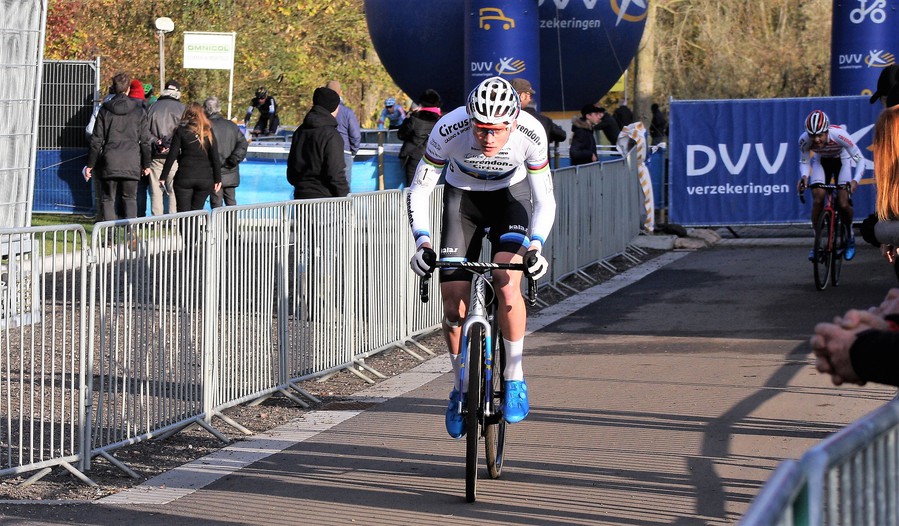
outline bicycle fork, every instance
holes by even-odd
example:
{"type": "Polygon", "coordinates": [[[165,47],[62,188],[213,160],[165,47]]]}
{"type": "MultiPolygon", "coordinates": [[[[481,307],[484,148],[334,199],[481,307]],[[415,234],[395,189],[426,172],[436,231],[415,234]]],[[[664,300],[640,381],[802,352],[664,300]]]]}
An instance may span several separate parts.
{"type": "MultiPolygon", "coordinates": [[[[464,392],[462,387],[469,385],[468,374],[470,370],[469,363],[471,358],[469,352],[472,328],[477,325],[481,327],[484,340],[484,373],[485,382],[480,405],[483,409],[483,417],[492,416],[495,412],[493,401],[493,336],[490,322],[487,318],[487,311],[485,303],[486,291],[486,282],[483,278],[474,280],[469,309],[462,327],[461,350],[461,366],[460,383],[457,387],[460,393],[464,392]]],[[[460,397],[458,410],[460,414],[465,414],[465,405],[460,397]]]]}

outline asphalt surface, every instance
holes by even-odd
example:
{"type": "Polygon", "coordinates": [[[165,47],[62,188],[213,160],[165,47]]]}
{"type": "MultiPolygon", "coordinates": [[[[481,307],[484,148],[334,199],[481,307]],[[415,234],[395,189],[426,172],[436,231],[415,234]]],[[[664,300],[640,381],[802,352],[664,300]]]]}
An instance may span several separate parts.
{"type": "Polygon", "coordinates": [[[892,398],[896,389],[876,385],[836,388],[813,368],[807,341],[814,324],[852,308],[877,304],[897,279],[874,247],[862,245],[854,261],[844,264],[842,285],[817,292],[806,256],[809,243],[802,239],[782,244],[774,240],[738,240],[693,252],[671,252],[548,310],[529,322],[525,369],[531,395],[532,415],[509,429],[507,460],[501,479],[480,481],[477,503],[464,501],[464,442],[450,439],[443,428],[443,413],[451,383],[447,359],[440,357],[378,386],[344,410],[323,411],[178,469],[135,489],[92,503],[42,504],[0,504],[0,522],[5,525],[44,524],[517,524],[550,525],[593,524],[638,525],[735,524],[781,459],[800,457],[809,447],[892,398]]]}

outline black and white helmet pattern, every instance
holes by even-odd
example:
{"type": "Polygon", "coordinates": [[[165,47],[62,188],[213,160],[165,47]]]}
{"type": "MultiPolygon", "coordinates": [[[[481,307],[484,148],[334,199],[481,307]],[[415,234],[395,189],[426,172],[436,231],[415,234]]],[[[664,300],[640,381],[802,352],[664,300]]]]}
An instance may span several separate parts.
{"type": "Polygon", "coordinates": [[[520,111],[521,105],[518,93],[506,79],[496,76],[484,80],[472,90],[468,98],[467,108],[469,117],[481,123],[493,125],[504,124],[508,125],[517,118],[520,111]]]}

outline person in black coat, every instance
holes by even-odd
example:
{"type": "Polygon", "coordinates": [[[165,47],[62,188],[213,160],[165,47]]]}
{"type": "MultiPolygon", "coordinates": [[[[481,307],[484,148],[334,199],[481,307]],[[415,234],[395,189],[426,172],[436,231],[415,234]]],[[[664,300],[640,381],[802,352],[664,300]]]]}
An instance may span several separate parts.
{"type": "Polygon", "coordinates": [[[204,109],[210,121],[215,139],[221,165],[221,190],[210,194],[210,204],[213,209],[223,206],[223,199],[225,205],[232,206],[236,205],[236,187],[240,185],[239,165],[246,157],[248,146],[248,142],[238,126],[221,114],[221,103],[217,97],[209,97],[204,102],[204,109]]]}
{"type": "Polygon", "coordinates": [[[600,120],[596,127],[601,131],[608,141],[608,145],[616,145],[621,129],[616,120],[613,116],[606,112],[605,108],[600,107],[599,112],[601,113],[600,120]]]}
{"type": "Polygon", "coordinates": [[[221,190],[221,164],[214,135],[211,124],[204,111],[202,106],[197,103],[191,103],[184,112],[181,125],[176,129],[160,178],[160,184],[164,184],[171,172],[173,165],[177,161],[178,167],[173,186],[178,212],[201,210],[210,194],[221,190]]]}
{"type": "Polygon", "coordinates": [[[425,151],[428,138],[434,126],[441,116],[441,99],[438,93],[432,89],[428,89],[423,92],[418,101],[420,107],[416,110],[409,113],[397,131],[398,138],[404,141],[399,153],[399,157],[405,172],[405,185],[407,189],[412,183],[416,169],[425,151]]]}
{"type": "MultiPolygon", "coordinates": [[[[566,132],[550,118],[548,116],[538,113],[533,98],[536,93],[531,84],[527,79],[519,78],[512,79],[511,83],[513,87],[519,95],[521,103],[522,110],[534,116],[541,124],[544,128],[547,136],[548,143],[558,143],[566,140],[567,136],[566,132]]],[[[549,158],[549,149],[547,152],[549,158]]]]}
{"type": "Polygon", "coordinates": [[[313,96],[313,105],[300,126],[293,135],[287,161],[287,178],[289,183],[294,186],[294,199],[310,199],[336,197],[345,197],[349,192],[348,183],[344,175],[345,164],[343,152],[344,145],[342,137],[338,131],[336,118],[341,97],[332,89],[321,87],[315,90],[313,96]]]}
{"type": "Polygon", "coordinates": [[[99,110],[91,136],[87,162],[83,172],[86,179],[91,179],[95,166],[99,170],[101,181],[103,218],[107,220],[137,217],[137,190],[140,177],[148,175],[151,160],[149,122],[141,101],[128,97],[132,80],[126,73],[117,73],[112,80],[114,96],[103,104],[99,110]],[[122,200],[124,217],[116,212],[116,199],[122,200]]]}
{"type": "Polygon", "coordinates": [[[581,108],[581,116],[576,116],[572,118],[572,134],[569,152],[569,157],[572,165],[578,165],[585,164],[597,161],[597,146],[595,136],[593,132],[595,126],[600,122],[602,109],[592,104],[587,104],[581,108]]]}

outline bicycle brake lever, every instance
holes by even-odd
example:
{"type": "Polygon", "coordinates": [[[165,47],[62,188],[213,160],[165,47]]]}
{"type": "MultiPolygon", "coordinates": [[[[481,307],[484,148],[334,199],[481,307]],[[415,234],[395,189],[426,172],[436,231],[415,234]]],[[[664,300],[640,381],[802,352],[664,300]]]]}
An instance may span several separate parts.
{"type": "Polygon", "coordinates": [[[422,303],[427,303],[429,300],[429,276],[421,277],[419,292],[422,303]]]}
{"type": "Polygon", "coordinates": [[[528,304],[532,307],[536,305],[537,301],[537,288],[536,281],[528,277],[528,304]]]}

